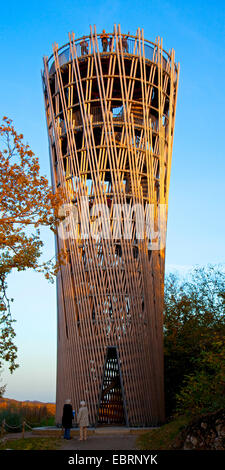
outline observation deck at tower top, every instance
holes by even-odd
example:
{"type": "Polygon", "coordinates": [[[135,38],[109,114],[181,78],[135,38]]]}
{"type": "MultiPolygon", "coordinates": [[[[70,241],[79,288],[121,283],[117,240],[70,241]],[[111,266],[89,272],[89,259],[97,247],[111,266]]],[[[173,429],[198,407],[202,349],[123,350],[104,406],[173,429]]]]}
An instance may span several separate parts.
{"type": "MultiPolygon", "coordinates": [[[[84,59],[93,54],[93,46],[90,34],[89,36],[84,36],[74,41],[76,47],[77,55],[78,59],[84,59]],[[84,54],[84,47],[82,47],[82,43],[84,43],[84,40],[87,44],[87,48],[84,54]]],[[[139,56],[139,38],[136,36],[132,36],[128,34],[122,34],[122,43],[124,39],[127,43],[127,47],[122,44],[123,53],[126,58],[130,56],[139,56]]],[[[96,35],[98,44],[98,48],[101,55],[108,56],[112,53],[116,53],[116,45],[115,34],[105,33],[108,41],[107,50],[103,50],[102,37],[103,33],[96,35]],[[110,45],[109,41],[114,38],[114,42],[110,45]]],[[[145,59],[152,62],[156,62],[156,54],[153,52],[158,49],[158,44],[149,41],[144,38],[144,49],[141,38],[141,52],[142,58],[144,54],[145,59]]],[[[59,48],[58,51],[59,66],[61,67],[66,64],[72,61],[72,58],[70,48],[70,43],[67,43],[59,48]]],[[[48,58],[48,66],[49,74],[51,75],[55,73],[55,66],[54,53],[48,58]]],[[[164,50],[162,50],[162,67],[166,70],[167,66],[167,62],[171,60],[170,55],[164,50]]],[[[177,69],[176,64],[174,64],[176,69],[177,69]]],[[[96,44],[95,47],[96,50],[96,44]]]]}

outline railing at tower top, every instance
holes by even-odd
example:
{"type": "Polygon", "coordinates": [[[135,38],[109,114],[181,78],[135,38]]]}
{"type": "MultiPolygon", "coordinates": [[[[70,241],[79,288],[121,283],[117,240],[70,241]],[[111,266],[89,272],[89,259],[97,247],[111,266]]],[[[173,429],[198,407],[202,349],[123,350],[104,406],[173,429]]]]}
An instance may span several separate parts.
{"type": "MultiPolygon", "coordinates": [[[[122,42],[122,50],[124,55],[134,55],[138,56],[140,53],[139,48],[141,45],[141,53],[142,57],[144,52],[145,59],[156,63],[156,56],[157,44],[150,43],[149,41],[145,41],[139,45],[139,39],[122,35],[121,44],[122,42]]],[[[113,35],[108,34],[105,41],[101,34],[97,36],[98,48],[101,55],[105,54],[116,53],[116,39],[113,35]]],[[[89,55],[93,54],[93,45],[90,36],[87,36],[82,38],[75,41],[76,49],[78,58],[84,58],[89,55]]],[[[71,53],[69,43],[59,48],[60,53],[58,57],[60,67],[72,61],[71,53]]],[[[48,61],[49,71],[50,75],[55,72],[55,66],[54,55],[51,55],[48,61]]],[[[170,58],[166,51],[163,50],[162,64],[164,69],[166,70],[167,62],[170,58]]],[[[119,40],[119,50],[121,45],[119,40]]]]}

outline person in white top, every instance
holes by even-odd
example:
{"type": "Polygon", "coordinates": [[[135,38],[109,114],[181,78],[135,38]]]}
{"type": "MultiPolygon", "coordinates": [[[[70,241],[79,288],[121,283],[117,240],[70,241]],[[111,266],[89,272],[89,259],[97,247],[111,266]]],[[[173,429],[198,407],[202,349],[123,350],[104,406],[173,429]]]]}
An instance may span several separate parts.
{"type": "Polygon", "coordinates": [[[85,401],[81,401],[80,404],[81,405],[79,410],[78,413],[77,420],[80,430],[80,441],[88,439],[87,438],[87,427],[89,426],[88,411],[85,401]]]}

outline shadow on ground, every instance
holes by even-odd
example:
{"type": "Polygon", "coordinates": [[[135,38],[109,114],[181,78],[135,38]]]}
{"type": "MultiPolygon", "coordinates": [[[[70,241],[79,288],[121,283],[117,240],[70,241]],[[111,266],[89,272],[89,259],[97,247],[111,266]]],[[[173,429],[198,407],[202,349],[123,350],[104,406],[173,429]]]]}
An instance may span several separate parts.
{"type": "Polygon", "coordinates": [[[131,435],[108,435],[107,436],[95,435],[88,437],[87,441],[79,441],[78,436],[74,437],[70,440],[66,440],[62,439],[62,445],[60,450],[120,450],[137,450],[136,443],[137,435],[131,435]]]}

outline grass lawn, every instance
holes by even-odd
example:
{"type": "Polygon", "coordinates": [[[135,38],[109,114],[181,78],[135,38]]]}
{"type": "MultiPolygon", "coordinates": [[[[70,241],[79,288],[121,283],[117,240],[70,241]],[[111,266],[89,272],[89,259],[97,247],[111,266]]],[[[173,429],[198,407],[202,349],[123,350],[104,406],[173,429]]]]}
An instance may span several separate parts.
{"type": "Polygon", "coordinates": [[[58,438],[44,437],[40,438],[36,438],[14,439],[10,439],[3,443],[0,443],[0,450],[10,449],[15,450],[52,450],[59,449],[61,445],[61,440],[58,438]]]}
{"type": "Polygon", "coordinates": [[[137,439],[137,445],[139,449],[144,450],[169,450],[172,443],[175,438],[184,427],[188,424],[189,420],[187,417],[182,416],[166,424],[161,426],[160,428],[156,428],[141,435],[137,439]]]}

